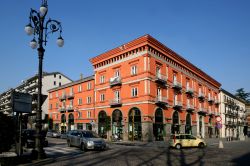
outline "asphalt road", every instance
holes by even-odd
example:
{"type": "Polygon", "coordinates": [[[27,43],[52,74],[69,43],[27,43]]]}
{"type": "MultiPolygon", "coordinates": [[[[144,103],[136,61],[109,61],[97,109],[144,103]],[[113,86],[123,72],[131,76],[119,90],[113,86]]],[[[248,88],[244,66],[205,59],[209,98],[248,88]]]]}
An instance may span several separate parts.
{"type": "Polygon", "coordinates": [[[224,165],[240,165],[238,166],[250,165],[250,140],[242,141],[230,142],[224,143],[224,149],[219,149],[217,144],[213,144],[204,149],[200,149],[196,148],[176,150],[177,149],[170,149],[166,147],[146,146],[129,146],[110,144],[108,149],[104,151],[91,151],[83,152],[75,147],[67,147],[66,140],[58,139],[49,139],[50,145],[44,149],[49,157],[54,159],[52,163],[42,164],[53,166],[57,165],[64,166],[70,165],[97,166],[121,166],[154,165],[158,166],[165,165],[173,166],[178,165],[217,165],[215,166],[224,165]]]}

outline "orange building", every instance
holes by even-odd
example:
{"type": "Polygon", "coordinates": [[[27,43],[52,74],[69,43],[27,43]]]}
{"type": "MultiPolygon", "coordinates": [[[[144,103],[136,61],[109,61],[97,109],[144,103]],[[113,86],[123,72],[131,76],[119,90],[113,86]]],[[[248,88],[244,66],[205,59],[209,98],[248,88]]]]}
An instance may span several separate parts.
{"type": "MultiPolygon", "coordinates": [[[[133,141],[138,140],[144,141],[161,140],[168,138],[171,133],[191,133],[203,137],[212,136],[216,133],[215,122],[215,116],[218,115],[218,97],[219,89],[221,85],[215,80],[186,60],[182,57],[171,50],[149,35],[145,35],[121,46],[95,57],[90,60],[94,68],[94,77],[81,80],[49,91],[52,96],[50,103],[53,107],[50,111],[55,123],[69,130],[73,127],[78,128],[80,123],[84,123],[80,126],[92,125],[92,130],[95,130],[101,136],[109,138],[113,135],[117,135],[120,139],[133,141]],[[90,81],[93,86],[90,91],[83,91],[71,101],[73,104],[73,113],[66,110],[62,113],[54,106],[57,101],[62,106],[59,98],[54,97],[56,92],[60,96],[63,91],[70,94],[69,89],[73,87],[74,92],[77,91],[78,84],[82,84],[84,88],[90,81]],[[87,96],[92,96],[91,104],[86,104],[78,105],[77,100],[79,97],[83,98],[87,96]],[[70,114],[73,114],[76,118],[80,113],[82,117],[81,121],[74,117],[74,125],[72,125],[70,114]],[[62,124],[62,116],[66,116],[66,122],[62,124]],[[87,116],[86,111],[90,111],[91,119],[87,116]]],[[[64,106],[70,103],[66,100],[64,106]]],[[[88,129],[84,126],[83,129],[88,129]]]]}

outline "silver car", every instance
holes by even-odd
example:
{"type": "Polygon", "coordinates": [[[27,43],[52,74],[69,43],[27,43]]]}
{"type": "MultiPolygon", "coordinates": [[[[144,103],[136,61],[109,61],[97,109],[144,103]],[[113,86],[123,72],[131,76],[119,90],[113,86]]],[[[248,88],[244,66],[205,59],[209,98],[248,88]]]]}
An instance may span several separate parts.
{"type": "Polygon", "coordinates": [[[106,147],[106,142],[101,138],[100,138],[98,134],[92,131],[82,130],[72,130],[74,131],[70,131],[67,137],[67,143],[69,147],[72,146],[80,147],[82,151],[83,150],[97,149],[104,150],[106,147]]]}

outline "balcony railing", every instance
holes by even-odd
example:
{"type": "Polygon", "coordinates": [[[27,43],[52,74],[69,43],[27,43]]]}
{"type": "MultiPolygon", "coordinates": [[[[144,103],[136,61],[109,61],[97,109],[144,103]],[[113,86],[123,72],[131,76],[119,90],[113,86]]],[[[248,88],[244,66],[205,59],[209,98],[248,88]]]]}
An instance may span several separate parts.
{"type": "Polygon", "coordinates": [[[177,90],[181,90],[182,88],[182,86],[180,82],[176,81],[174,81],[173,84],[173,88],[177,90]]]}
{"type": "Polygon", "coordinates": [[[74,110],[73,105],[67,105],[66,109],[68,110],[66,111],[73,111],[74,110]]]}
{"type": "Polygon", "coordinates": [[[159,84],[166,85],[167,83],[167,77],[161,74],[157,73],[155,77],[155,82],[159,84]]]}
{"type": "Polygon", "coordinates": [[[119,76],[115,77],[110,78],[110,84],[111,88],[113,86],[120,86],[122,84],[121,79],[121,77],[119,76]]]}
{"type": "Polygon", "coordinates": [[[192,96],[193,96],[194,92],[194,90],[192,88],[188,87],[187,86],[186,93],[188,94],[192,96]]]}
{"type": "Polygon", "coordinates": [[[208,100],[208,102],[213,103],[214,102],[214,98],[213,97],[209,97],[208,100]]]}
{"type": "Polygon", "coordinates": [[[200,100],[204,100],[205,98],[205,97],[204,93],[200,92],[199,91],[198,97],[200,100]]]}
{"type": "Polygon", "coordinates": [[[208,114],[210,115],[214,115],[215,114],[214,111],[210,110],[208,110],[208,114]]]}
{"type": "Polygon", "coordinates": [[[181,110],[183,106],[181,101],[174,101],[173,107],[176,109],[181,110]]]}
{"type": "Polygon", "coordinates": [[[215,99],[214,103],[217,105],[221,104],[220,103],[219,100],[215,99]]]}
{"type": "Polygon", "coordinates": [[[199,107],[198,112],[203,114],[207,114],[207,110],[204,108],[200,108],[199,107]]]}
{"type": "Polygon", "coordinates": [[[122,103],[121,99],[111,99],[109,102],[111,107],[118,107],[122,105],[122,103]]]}
{"type": "Polygon", "coordinates": [[[66,100],[66,94],[64,94],[58,98],[61,100],[62,102],[62,100],[66,100]]]}
{"type": "Polygon", "coordinates": [[[164,105],[162,106],[167,105],[168,105],[168,101],[167,97],[163,97],[159,96],[155,98],[155,103],[160,105],[164,105]]]}
{"type": "Polygon", "coordinates": [[[60,112],[65,112],[66,110],[66,108],[65,107],[61,107],[57,110],[60,112]]]}
{"type": "Polygon", "coordinates": [[[194,110],[194,106],[190,104],[187,104],[187,106],[186,110],[190,112],[193,112],[194,110]]]}
{"type": "Polygon", "coordinates": [[[74,97],[74,93],[69,93],[67,96],[68,99],[73,99],[74,97]]]}

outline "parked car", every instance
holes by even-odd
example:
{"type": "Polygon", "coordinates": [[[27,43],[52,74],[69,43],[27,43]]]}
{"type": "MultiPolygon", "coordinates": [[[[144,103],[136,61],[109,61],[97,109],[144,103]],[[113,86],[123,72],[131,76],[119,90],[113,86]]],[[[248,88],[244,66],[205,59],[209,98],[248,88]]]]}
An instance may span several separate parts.
{"type": "Polygon", "coordinates": [[[61,133],[57,132],[59,131],[53,130],[48,130],[47,134],[47,138],[48,137],[60,138],[61,137],[61,133]]]}
{"type": "MultiPolygon", "coordinates": [[[[35,146],[35,137],[36,131],[32,129],[25,129],[23,130],[22,131],[21,138],[22,146],[26,147],[27,148],[34,148],[35,146]]],[[[41,131],[42,137],[42,143],[44,147],[48,146],[48,141],[46,137],[46,131],[41,131]]]]}
{"type": "Polygon", "coordinates": [[[169,142],[170,147],[173,147],[177,149],[181,149],[183,147],[195,147],[204,148],[206,145],[206,141],[205,143],[204,139],[199,138],[189,134],[175,134],[171,135],[169,142]]]}
{"type": "Polygon", "coordinates": [[[60,138],[63,139],[67,139],[67,138],[71,131],[66,131],[68,132],[62,133],[61,134],[60,138]]]}
{"type": "Polygon", "coordinates": [[[82,151],[83,150],[97,149],[104,150],[106,147],[106,141],[105,143],[104,139],[100,138],[98,134],[92,131],[82,130],[72,130],[74,131],[70,131],[67,138],[67,143],[69,147],[72,146],[80,147],[82,151]]]}

